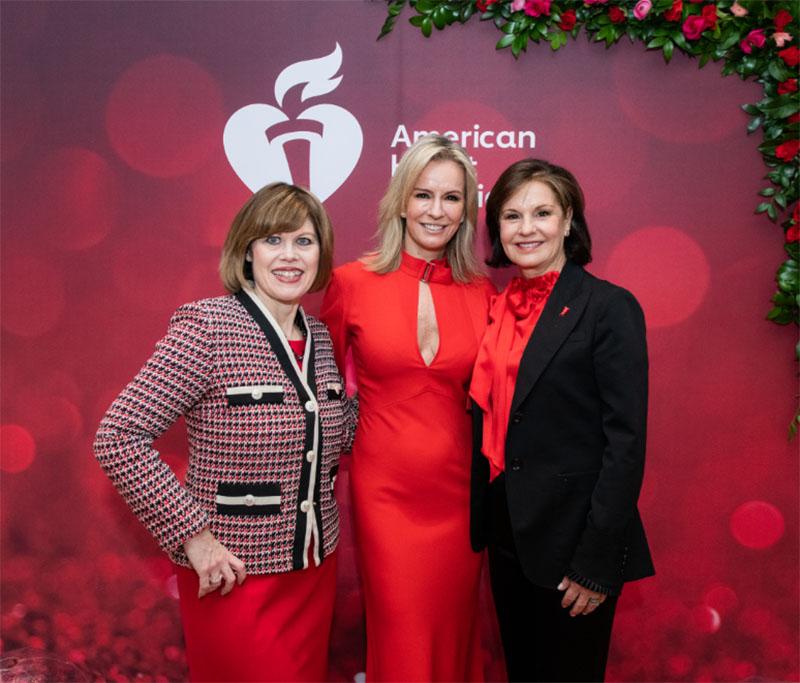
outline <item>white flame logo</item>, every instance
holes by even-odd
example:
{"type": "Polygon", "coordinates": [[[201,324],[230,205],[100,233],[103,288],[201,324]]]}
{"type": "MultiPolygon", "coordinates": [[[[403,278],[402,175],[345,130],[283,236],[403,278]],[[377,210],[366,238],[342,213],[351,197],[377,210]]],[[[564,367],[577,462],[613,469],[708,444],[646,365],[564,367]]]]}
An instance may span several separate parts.
{"type": "MultiPolygon", "coordinates": [[[[322,133],[300,129],[270,136],[269,129],[276,124],[291,120],[280,108],[265,104],[250,104],[236,111],[227,122],[223,135],[223,145],[229,162],[239,177],[250,190],[255,192],[268,183],[276,181],[293,182],[292,175],[283,145],[290,140],[307,140],[309,144],[309,183],[311,191],[322,201],[331,196],[344,182],[356,166],[363,146],[363,134],[357,119],[344,108],[329,104],[318,104],[305,109],[295,118],[299,121],[315,121],[322,125],[322,133]]],[[[293,87],[305,83],[300,98],[301,102],[330,93],[341,83],[342,76],[334,77],[342,64],[342,50],[337,42],[333,52],[321,58],[297,62],[285,68],[276,79],[274,87],[275,101],[282,108],[285,95],[293,87]]]]}

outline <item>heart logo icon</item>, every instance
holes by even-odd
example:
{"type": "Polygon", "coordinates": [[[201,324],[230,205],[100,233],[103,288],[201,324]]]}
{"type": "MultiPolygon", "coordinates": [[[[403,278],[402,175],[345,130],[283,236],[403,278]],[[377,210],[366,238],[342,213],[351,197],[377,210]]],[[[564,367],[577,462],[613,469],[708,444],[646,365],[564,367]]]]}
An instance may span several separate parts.
{"type": "Polygon", "coordinates": [[[270,182],[281,181],[292,183],[292,173],[284,148],[286,142],[292,140],[306,140],[309,144],[309,189],[322,201],[331,196],[348,178],[359,160],[363,146],[363,134],[358,120],[346,109],[333,104],[317,104],[302,111],[296,118],[297,122],[315,122],[304,129],[301,124],[294,130],[270,135],[270,129],[291,120],[279,107],[283,105],[283,97],[290,88],[305,83],[301,96],[301,101],[327,94],[338,86],[342,77],[334,77],[342,63],[342,52],[338,42],[332,53],[322,58],[298,62],[287,67],[279,74],[274,87],[278,107],[260,103],[247,105],[234,113],[226,124],[223,135],[224,149],[230,164],[238,176],[251,191],[255,192],[270,182]]]}

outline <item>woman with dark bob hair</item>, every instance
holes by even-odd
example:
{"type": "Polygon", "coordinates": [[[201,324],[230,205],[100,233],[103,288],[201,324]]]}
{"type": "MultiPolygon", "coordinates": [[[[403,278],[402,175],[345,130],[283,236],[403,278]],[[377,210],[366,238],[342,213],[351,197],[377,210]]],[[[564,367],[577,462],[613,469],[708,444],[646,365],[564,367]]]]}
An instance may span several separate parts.
{"type": "Polygon", "coordinates": [[[492,250],[488,263],[496,268],[515,264],[521,273],[490,304],[490,323],[483,338],[471,384],[474,432],[471,533],[474,550],[488,546],[491,581],[510,681],[603,681],[617,597],[625,582],[651,575],[654,571],[637,505],[644,469],[648,389],[648,364],[645,323],[641,308],[630,292],[587,273],[582,267],[591,261],[591,242],[584,214],[584,195],[570,172],[544,161],[529,159],[512,164],[498,179],[487,202],[487,222],[492,250]]]}
{"type": "Polygon", "coordinates": [[[324,681],[335,593],[338,514],[333,489],[340,453],[351,449],[358,409],[346,396],[326,327],[299,307],[302,295],[325,288],[332,270],[333,230],[322,204],[306,189],[276,182],[261,189],[246,202],[234,220],[223,248],[220,271],[228,295],[189,303],[179,308],[151,358],[112,404],[99,426],[94,451],[104,470],[134,512],[175,563],[190,674],[195,681],[324,681]],[[152,447],[153,441],[183,414],[189,436],[189,462],[184,486],[152,447]]]}

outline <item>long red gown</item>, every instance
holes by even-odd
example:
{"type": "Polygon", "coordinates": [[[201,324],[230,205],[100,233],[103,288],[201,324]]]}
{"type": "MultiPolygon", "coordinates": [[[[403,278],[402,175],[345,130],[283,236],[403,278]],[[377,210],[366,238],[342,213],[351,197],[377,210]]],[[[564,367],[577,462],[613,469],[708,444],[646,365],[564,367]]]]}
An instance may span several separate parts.
{"type": "Polygon", "coordinates": [[[353,449],[350,479],[357,545],[365,597],[368,681],[483,681],[478,614],[481,556],[471,550],[469,536],[469,506],[471,430],[466,397],[474,362],[487,320],[488,297],[496,292],[486,278],[472,284],[454,283],[450,269],[441,261],[433,267],[429,282],[439,330],[439,350],[428,367],[419,352],[417,328],[419,283],[428,263],[404,253],[400,269],[380,276],[356,262],[337,268],[324,298],[321,318],[329,326],[340,370],[348,347],[352,348],[360,400],[360,416],[353,449]]]}

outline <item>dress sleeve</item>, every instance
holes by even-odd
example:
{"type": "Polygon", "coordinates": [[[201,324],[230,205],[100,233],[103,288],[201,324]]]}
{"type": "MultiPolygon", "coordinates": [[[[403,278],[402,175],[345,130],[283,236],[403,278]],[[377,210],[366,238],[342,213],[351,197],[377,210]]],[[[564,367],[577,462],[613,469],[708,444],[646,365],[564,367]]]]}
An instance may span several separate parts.
{"type": "Polygon", "coordinates": [[[626,290],[618,288],[598,317],[593,344],[593,362],[601,409],[603,431],[606,443],[599,477],[592,494],[590,508],[585,527],[571,562],[571,570],[586,579],[608,588],[613,595],[622,582],[620,570],[626,563],[627,540],[637,515],[637,503],[644,472],[648,393],[648,359],[644,316],[636,299],[626,290]]]}
{"type": "Polygon", "coordinates": [[[345,357],[350,341],[349,323],[347,317],[347,298],[346,289],[341,274],[335,271],[325,293],[321,307],[320,318],[328,328],[333,344],[336,363],[341,377],[346,377],[345,357]]]}
{"type": "Polygon", "coordinates": [[[180,482],[170,468],[152,447],[153,441],[200,399],[210,386],[213,366],[211,347],[206,322],[199,307],[190,304],[180,308],[172,318],[166,336],[157,344],[153,355],[112,404],[100,424],[94,444],[94,452],[102,468],[137,517],[155,537],[164,550],[175,549],[208,525],[207,515],[180,482]]]}

